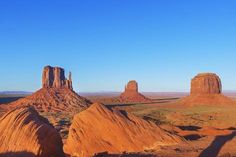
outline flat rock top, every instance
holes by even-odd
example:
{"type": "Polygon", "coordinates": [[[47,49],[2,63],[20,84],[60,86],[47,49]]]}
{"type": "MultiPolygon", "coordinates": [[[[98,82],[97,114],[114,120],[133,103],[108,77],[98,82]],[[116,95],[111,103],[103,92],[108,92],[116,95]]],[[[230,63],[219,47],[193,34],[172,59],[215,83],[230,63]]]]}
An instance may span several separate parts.
{"type": "Polygon", "coordinates": [[[199,73],[199,75],[198,73],[196,77],[195,75],[195,78],[200,77],[219,77],[217,74],[213,73],[199,73]]]}

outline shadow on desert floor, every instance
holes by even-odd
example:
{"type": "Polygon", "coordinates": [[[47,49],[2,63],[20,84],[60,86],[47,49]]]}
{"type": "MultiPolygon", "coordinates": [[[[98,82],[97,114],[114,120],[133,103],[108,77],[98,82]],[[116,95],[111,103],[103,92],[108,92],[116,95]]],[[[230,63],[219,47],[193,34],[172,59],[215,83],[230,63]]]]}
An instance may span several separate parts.
{"type": "Polygon", "coordinates": [[[30,152],[26,152],[25,151],[21,152],[12,152],[0,153],[0,157],[36,157],[36,155],[30,152]]]}
{"type": "Polygon", "coordinates": [[[212,143],[204,150],[200,153],[199,157],[217,157],[220,151],[225,144],[233,139],[236,135],[236,131],[234,131],[234,132],[228,135],[220,136],[216,136],[216,137],[212,143]]]}
{"type": "Polygon", "coordinates": [[[95,154],[95,156],[93,157],[155,157],[157,156],[152,154],[148,154],[134,153],[129,153],[115,154],[110,154],[107,152],[103,152],[101,153],[95,154]]]}

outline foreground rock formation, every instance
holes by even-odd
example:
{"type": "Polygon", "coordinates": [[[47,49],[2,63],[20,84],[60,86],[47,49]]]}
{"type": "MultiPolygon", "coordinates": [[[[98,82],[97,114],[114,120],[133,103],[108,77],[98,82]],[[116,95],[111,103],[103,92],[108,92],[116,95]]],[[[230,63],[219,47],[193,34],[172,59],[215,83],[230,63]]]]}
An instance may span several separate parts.
{"type": "Polygon", "coordinates": [[[80,96],[76,93],[73,91],[72,84],[71,74],[70,72],[69,79],[66,79],[64,73],[64,69],[57,67],[46,66],[43,71],[42,80],[42,88],[31,95],[16,101],[5,106],[8,108],[12,109],[12,107],[25,106],[34,106],[38,112],[60,112],[62,111],[76,113],[88,107],[91,103],[90,101],[85,98],[80,96]]]}
{"type": "Polygon", "coordinates": [[[125,86],[125,90],[120,96],[120,100],[123,102],[150,102],[150,99],[146,98],[145,96],[138,92],[138,83],[136,81],[132,80],[133,81],[129,81],[127,85],[125,86]]]}
{"type": "Polygon", "coordinates": [[[120,153],[124,151],[129,152],[137,152],[147,150],[161,146],[172,145],[178,144],[181,140],[179,137],[172,135],[158,127],[156,124],[144,120],[122,111],[115,110],[111,110],[101,104],[95,103],[86,110],[74,116],[73,122],[70,128],[68,138],[64,147],[65,153],[69,154],[73,156],[91,156],[97,153],[107,151],[110,153],[120,153]]]}
{"type": "Polygon", "coordinates": [[[190,96],[184,98],[179,101],[183,104],[190,105],[222,105],[233,104],[233,101],[229,98],[223,95],[222,92],[222,86],[220,78],[216,74],[212,73],[201,73],[194,77],[191,82],[191,87],[190,96]]]}
{"type": "Polygon", "coordinates": [[[48,120],[42,117],[37,113],[35,109],[31,108],[24,107],[22,108],[15,109],[7,113],[1,117],[0,122],[0,154],[6,154],[12,157],[20,157],[18,156],[27,157],[53,157],[51,156],[60,157],[64,157],[62,146],[62,141],[60,136],[54,128],[48,121],[48,120]]]}

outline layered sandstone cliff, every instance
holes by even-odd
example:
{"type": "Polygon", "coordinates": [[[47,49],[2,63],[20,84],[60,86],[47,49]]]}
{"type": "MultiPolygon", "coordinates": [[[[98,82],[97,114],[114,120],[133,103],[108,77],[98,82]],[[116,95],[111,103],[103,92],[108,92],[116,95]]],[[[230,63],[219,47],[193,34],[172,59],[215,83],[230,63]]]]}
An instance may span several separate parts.
{"type": "Polygon", "coordinates": [[[42,77],[42,87],[45,88],[60,88],[64,87],[72,90],[72,84],[71,71],[69,74],[69,78],[68,80],[65,76],[65,73],[63,68],[57,67],[46,66],[45,68],[44,66],[42,77]]]}
{"type": "Polygon", "coordinates": [[[190,96],[184,98],[180,100],[181,105],[182,104],[189,105],[222,105],[233,104],[233,101],[229,98],[223,95],[222,92],[222,86],[221,82],[220,77],[213,73],[201,73],[194,77],[191,81],[191,85],[190,96]]]}
{"type": "Polygon", "coordinates": [[[191,95],[198,94],[221,94],[222,91],[222,87],[220,77],[213,73],[201,73],[194,77],[191,82],[191,95]]]}
{"type": "Polygon", "coordinates": [[[81,111],[82,110],[87,108],[91,103],[90,101],[74,92],[72,86],[72,82],[71,73],[69,73],[69,79],[66,79],[63,68],[57,67],[46,66],[43,70],[42,79],[42,88],[37,91],[31,95],[6,105],[6,108],[10,108],[11,109],[15,107],[22,106],[34,106],[37,111],[42,112],[71,112],[76,113],[81,111]]]}

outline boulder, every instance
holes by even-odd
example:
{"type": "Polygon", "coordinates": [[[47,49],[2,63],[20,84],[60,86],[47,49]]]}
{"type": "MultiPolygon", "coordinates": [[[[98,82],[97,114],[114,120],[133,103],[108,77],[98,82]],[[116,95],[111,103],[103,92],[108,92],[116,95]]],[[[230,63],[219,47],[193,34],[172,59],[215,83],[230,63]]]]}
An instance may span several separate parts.
{"type": "Polygon", "coordinates": [[[54,128],[48,121],[48,120],[40,116],[34,108],[30,107],[24,107],[18,108],[10,111],[1,117],[0,122],[0,154],[7,154],[12,157],[25,156],[50,157],[54,156],[59,157],[64,157],[62,140],[60,136],[54,128]]]}
{"type": "Polygon", "coordinates": [[[69,132],[68,138],[64,146],[65,153],[69,154],[76,157],[92,156],[95,154],[102,152],[116,153],[127,152],[136,152],[157,148],[161,146],[173,145],[177,144],[183,140],[180,138],[163,130],[155,124],[151,122],[141,119],[124,111],[115,110],[109,109],[102,104],[96,103],[85,110],[75,115],[71,126],[69,132]]]}

